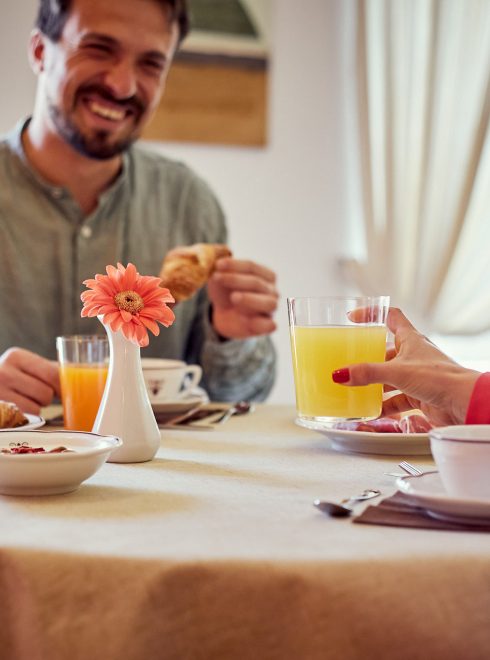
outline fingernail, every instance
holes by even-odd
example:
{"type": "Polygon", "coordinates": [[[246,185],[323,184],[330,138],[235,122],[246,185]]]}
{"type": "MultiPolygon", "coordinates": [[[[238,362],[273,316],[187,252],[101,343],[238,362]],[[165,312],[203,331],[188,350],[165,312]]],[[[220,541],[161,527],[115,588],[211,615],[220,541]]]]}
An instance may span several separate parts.
{"type": "Polygon", "coordinates": [[[343,368],[332,372],[332,379],[335,383],[339,383],[340,384],[348,382],[350,379],[350,373],[348,368],[343,368]]]}

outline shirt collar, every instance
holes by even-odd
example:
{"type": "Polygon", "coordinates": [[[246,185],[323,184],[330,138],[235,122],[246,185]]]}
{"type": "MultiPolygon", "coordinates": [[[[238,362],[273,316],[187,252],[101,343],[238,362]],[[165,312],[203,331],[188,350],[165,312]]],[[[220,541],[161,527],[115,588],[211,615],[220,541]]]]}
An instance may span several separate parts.
{"type": "MultiPolygon", "coordinates": [[[[51,195],[58,198],[64,195],[70,196],[69,192],[66,188],[52,184],[42,177],[36,169],[30,163],[25,152],[22,140],[22,135],[31,120],[30,115],[29,117],[19,120],[12,131],[6,136],[6,140],[11,150],[17,155],[26,171],[31,178],[35,180],[37,184],[51,195]]],[[[99,204],[108,200],[123,184],[129,177],[130,156],[128,152],[122,154],[122,167],[120,173],[107,189],[102,192],[99,198],[99,204]]]]}

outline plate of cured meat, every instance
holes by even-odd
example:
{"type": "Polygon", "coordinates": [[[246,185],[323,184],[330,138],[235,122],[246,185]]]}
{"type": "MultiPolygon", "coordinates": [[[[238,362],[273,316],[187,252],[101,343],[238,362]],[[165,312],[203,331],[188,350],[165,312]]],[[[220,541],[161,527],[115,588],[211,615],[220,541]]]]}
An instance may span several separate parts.
{"type": "Polygon", "coordinates": [[[333,449],[357,453],[396,455],[431,455],[428,432],[431,426],[426,417],[419,413],[413,413],[404,416],[400,419],[386,417],[366,422],[343,422],[318,431],[329,438],[333,449]]]}

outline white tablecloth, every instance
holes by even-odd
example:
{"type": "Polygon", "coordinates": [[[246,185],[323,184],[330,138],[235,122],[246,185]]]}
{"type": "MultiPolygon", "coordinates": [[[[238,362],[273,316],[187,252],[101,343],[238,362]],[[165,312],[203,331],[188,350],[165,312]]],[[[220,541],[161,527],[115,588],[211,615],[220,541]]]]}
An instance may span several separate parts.
{"type": "MultiPolygon", "coordinates": [[[[489,658],[490,648],[490,534],[425,530],[352,524],[351,519],[330,519],[311,505],[316,497],[337,500],[372,486],[389,496],[394,490],[394,480],[382,472],[395,469],[401,457],[346,454],[333,451],[325,437],[294,425],[291,407],[262,405],[251,415],[235,418],[211,431],[194,430],[162,431],[162,445],[155,460],[137,465],[107,464],[75,493],[41,498],[0,497],[0,609],[0,658],[17,660],[99,658],[234,659],[466,658],[489,658]]],[[[424,468],[434,465],[429,457],[415,461],[424,468]]]]}

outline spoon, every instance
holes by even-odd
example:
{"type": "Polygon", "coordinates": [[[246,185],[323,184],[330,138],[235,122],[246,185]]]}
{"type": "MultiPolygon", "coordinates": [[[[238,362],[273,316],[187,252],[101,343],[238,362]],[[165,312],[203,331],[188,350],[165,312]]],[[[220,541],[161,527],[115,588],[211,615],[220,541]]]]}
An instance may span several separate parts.
{"type": "Polygon", "coordinates": [[[347,505],[350,503],[366,500],[379,496],[382,493],[376,489],[367,489],[361,493],[361,494],[344,499],[339,503],[330,502],[317,499],[312,503],[323,512],[334,517],[345,517],[351,515],[353,509],[347,505]]]}
{"type": "Polygon", "coordinates": [[[236,415],[240,415],[248,413],[253,411],[253,404],[248,401],[238,401],[232,405],[229,409],[225,411],[223,415],[216,420],[215,423],[222,423],[228,420],[231,416],[236,415]]]}

